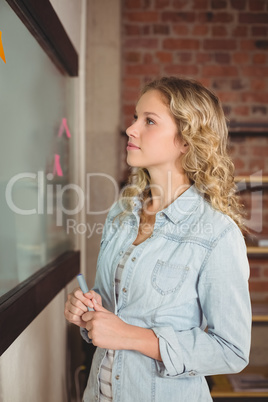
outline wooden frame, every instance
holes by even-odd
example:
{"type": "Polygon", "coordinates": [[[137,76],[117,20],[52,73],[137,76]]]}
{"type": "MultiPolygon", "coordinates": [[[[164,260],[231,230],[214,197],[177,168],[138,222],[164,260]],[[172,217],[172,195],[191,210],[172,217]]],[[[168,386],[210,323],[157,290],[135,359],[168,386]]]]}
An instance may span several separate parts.
{"type": "Polygon", "coordinates": [[[268,253],[268,247],[257,247],[259,246],[254,247],[250,246],[251,247],[247,247],[247,254],[249,259],[267,259],[268,253]]]}
{"type": "MultiPolygon", "coordinates": [[[[251,192],[256,191],[268,190],[268,176],[237,176],[235,177],[235,181],[238,185],[240,181],[241,182],[246,184],[246,188],[241,189],[237,186],[239,194],[247,191],[251,192]],[[250,186],[253,182],[254,186],[255,187],[250,187],[250,186]]],[[[258,246],[252,245],[254,246],[248,245],[247,250],[247,252],[248,258],[253,259],[266,259],[268,255],[268,247],[258,246]]]]}
{"type": "Polygon", "coordinates": [[[228,126],[228,132],[230,137],[243,137],[248,136],[259,137],[268,136],[268,124],[264,122],[231,122],[228,126]]]}
{"type": "Polygon", "coordinates": [[[0,355],[7,349],[20,334],[31,322],[47,305],[72,279],[80,270],[80,251],[71,251],[63,254],[55,260],[15,287],[0,298],[0,326],[1,330],[0,343],[0,355]]]}
{"type": "Polygon", "coordinates": [[[78,55],[63,26],[49,0],[44,0],[40,1],[36,0],[6,0],[18,16],[22,21],[54,63],[63,74],[67,74],[71,76],[78,76],[78,55]]]}
{"type": "Polygon", "coordinates": [[[229,131],[228,133],[230,138],[239,137],[243,137],[247,136],[254,137],[267,137],[268,135],[268,128],[267,131],[233,131],[229,131]]]}

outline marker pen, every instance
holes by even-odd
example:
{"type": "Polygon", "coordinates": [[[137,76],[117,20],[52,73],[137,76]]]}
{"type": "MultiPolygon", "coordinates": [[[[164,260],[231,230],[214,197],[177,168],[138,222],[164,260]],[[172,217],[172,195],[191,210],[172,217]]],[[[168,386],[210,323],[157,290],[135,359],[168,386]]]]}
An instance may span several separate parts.
{"type": "MultiPolygon", "coordinates": [[[[83,274],[78,274],[77,277],[77,279],[79,283],[79,285],[83,293],[84,294],[88,292],[89,292],[89,290],[85,280],[83,274]]],[[[93,311],[95,310],[89,307],[87,307],[88,311],[93,311]]]]}

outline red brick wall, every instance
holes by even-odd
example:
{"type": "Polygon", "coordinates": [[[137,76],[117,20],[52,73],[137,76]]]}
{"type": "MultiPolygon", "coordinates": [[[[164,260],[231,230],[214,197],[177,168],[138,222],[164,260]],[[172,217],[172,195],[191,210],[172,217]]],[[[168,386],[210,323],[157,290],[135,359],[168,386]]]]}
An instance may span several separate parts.
{"type": "MultiPolygon", "coordinates": [[[[230,127],[243,124],[238,130],[268,130],[268,0],[122,0],[122,30],[123,34],[122,47],[123,84],[122,93],[122,125],[123,131],[133,119],[134,107],[140,89],[146,81],[165,75],[178,75],[196,79],[214,91],[221,99],[230,127]]],[[[244,137],[230,140],[230,151],[234,161],[237,175],[249,175],[261,170],[263,174],[268,176],[268,140],[264,137],[244,137]]],[[[263,204],[263,214],[267,219],[263,221],[263,229],[261,234],[268,234],[268,204],[267,189],[263,204]]],[[[268,283],[267,268],[264,273],[253,277],[252,281],[260,283],[268,283]]],[[[260,284],[259,297],[268,298],[268,287],[260,284]]],[[[247,196],[244,203],[248,204],[247,196]]]]}
{"type": "Polygon", "coordinates": [[[232,121],[243,122],[267,122],[268,84],[268,0],[123,0],[123,66],[124,78],[123,99],[125,126],[133,115],[132,105],[137,97],[139,87],[147,80],[162,75],[181,75],[191,77],[199,80],[217,93],[223,103],[227,117],[232,121]]]}

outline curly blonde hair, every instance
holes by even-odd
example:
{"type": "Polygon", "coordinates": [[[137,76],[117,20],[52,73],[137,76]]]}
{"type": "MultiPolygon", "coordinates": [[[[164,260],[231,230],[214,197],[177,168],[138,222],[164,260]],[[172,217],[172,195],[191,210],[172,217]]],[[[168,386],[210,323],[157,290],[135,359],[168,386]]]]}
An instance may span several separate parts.
{"type": "MultiPolygon", "coordinates": [[[[216,209],[231,217],[237,224],[242,231],[246,232],[247,230],[243,222],[242,206],[236,193],[236,188],[234,180],[234,166],[227,152],[227,145],[228,131],[224,114],[221,104],[217,96],[198,82],[194,80],[171,77],[164,77],[146,84],[141,92],[141,96],[151,90],[158,90],[163,96],[163,100],[169,108],[178,128],[178,138],[188,143],[188,152],[181,157],[182,167],[190,182],[203,194],[205,199],[216,209]]],[[[132,208],[133,197],[138,196],[145,202],[151,195],[150,188],[150,175],[146,168],[134,168],[129,178],[129,184],[122,192],[121,197],[127,200],[125,206],[129,212],[132,208]]]]}

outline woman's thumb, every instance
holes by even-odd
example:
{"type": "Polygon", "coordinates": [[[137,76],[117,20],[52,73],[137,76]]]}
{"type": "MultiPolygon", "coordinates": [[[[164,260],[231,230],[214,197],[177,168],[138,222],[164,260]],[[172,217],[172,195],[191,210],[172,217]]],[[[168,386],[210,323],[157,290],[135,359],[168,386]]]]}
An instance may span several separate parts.
{"type": "Polygon", "coordinates": [[[95,311],[98,311],[107,312],[107,311],[104,307],[97,303],[96,299],[94,298],[93,297],[92,301],[94,308],[95,311]]]}

